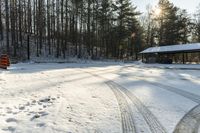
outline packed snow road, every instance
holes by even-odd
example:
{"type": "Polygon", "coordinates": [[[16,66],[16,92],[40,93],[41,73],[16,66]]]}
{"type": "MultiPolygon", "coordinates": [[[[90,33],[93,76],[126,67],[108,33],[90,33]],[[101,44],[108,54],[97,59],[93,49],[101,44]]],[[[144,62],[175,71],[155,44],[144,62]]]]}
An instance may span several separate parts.
{"type": "Polygon", "coordinates": [[[0,69],[0,133],[64,133],[68,132],[73,133],[92,133],[96,132],[115,133],[194,133],[199,133],[200,119],[200,72],[195,65],[195,69],[179,69],[179,67],[168,66],[166,70],[164,66],[146,66],[142,64],[104,63],[100,62],[99,63],[79,64],[17,64],[5,71],[0,69]]]}

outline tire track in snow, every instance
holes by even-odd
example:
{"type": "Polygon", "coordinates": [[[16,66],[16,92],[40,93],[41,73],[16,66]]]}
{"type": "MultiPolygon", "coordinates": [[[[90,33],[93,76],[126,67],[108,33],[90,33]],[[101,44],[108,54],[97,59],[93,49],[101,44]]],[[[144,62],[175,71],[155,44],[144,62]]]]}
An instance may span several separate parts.
{"type": "MultiPolygon", "coordinates": [[[[151,85],[158,87],[161,89],[163,89],[174,93],[182,96],[188,99],[192,100],[192,101],[200,104],[200,96],[193,93],[191,93],[187,91],[182,90],[178,88],[167,85],[161,83],[148,81],[143,79],[144,78],[142,78],[135,76],[134,78],[144,82],[151,85]]],[[[125,77],[126,77],[126,73],[125,75],[122,76],[125,77]]],[[[121,74],[116,74],[119,75],[121,74]]]]}
{"type": "Polygon", "coordinates": [[[194,102],[198,103],[199,105],[195,106],[192,110],[185,114],[184,117],[183,117],[175,128],[174,133],[196,133],[200,132],[198,131],[200,126],[200,96],[183,90],[170,86],[159,83],[157,83],[149,82],[149,83],[162,89],[164,89],[177,94],[189,99],[193,101],[194,102]]]}
{"type": "Polygon", "coordinates": [[[160,69],[173,70],[200,70],[200,68],[189,68],[185,67],[184,69],[184,67],[180,68],[176,67],[164,66],[142,66],[132,65],[128,65],[130,66],[125,66],[126,68],[130,68],[135,67],[136,68],[140,68],[145,69],[143,68],[150,69],[148,68],[156,69],[160,69]]]}
{"type": "MultiPolygon", "coordinates": [[[[194,102],[199,103],[199,105],[197,106],[187,113],[185,115],[181,120],[176,127],[174,131],[174,133],[198,133],[199,128],[200,126],[200,96],[193,93],[191,93],[187,91],[182,90],[178,88],[163,84],[162,83],[154,82],[147,81],[141,78],[137,77],[135,77],[135,78],[140,80],[146,83],[160,88],[161,89],[163,89],[179,95],[191,100],[194,102]]],[[[118,74],[116,75],[121,75],[119,74],[118,74]]],[[[124,75],[122,76],[127,76],[125,75],[124,75]]],[[[129,98],[131,99],[130,96],[129,98]]],[[[127,94],[129,94],[128,92],[127,94]]]]}
{"type": "Polygon", "coordinates": [[[200,104],[200,96],[186,91],[180,89],[170,86],[155,82],[152,82],[144,81],[154,86],[156,86],[162,89],[167,90],[171,92],[175,93],[184,97],[188,99],[192,100],[192,101],[200,104]]]}
{"type": "Polygon", "coordinates": [[[160,88],[161,89],[163,89],[179,95],[191,100],[191,101],[195,102],[199,104],[190,111],[183,116],[185,117],[183,117],[175,128],[174,133],[198,133],[199,131],[198,132],[200,125],[200,96],[186,91],[182,90],[178,88],[163,84],[162,83],[154,82],[147,81],[141,78],[136,77],[136,79],[142,80],[144,82],[160,88]]]}
{"type": "Polygon", "coordinates": [[[123,87],[112,81],[109,81],[113,83],[112,84],[116,86],[116,88],[120,89],[133,103],[139,111],[145,120],[147,124],[148,124],[150,129],[152,133],[166,133],[166,130],[165,129],[157,119],[145,105],[132,93],[123,87]]]}
{"type": "Polygon", "coordinates": [[[111,88],[111,89],[116,97],[116,99],[117,99],[121,114],[122,126],[123,133],[135,133],[136,131],[136,130],[133,117],[132,112],[130,106],[129,106],[127,101],[125,97],[122,92],[113,85],[111,81],[110,83],[109,81],[105,83],[111,88]]]}
{"type": "MultiPolygon", "coordinates": [[[[94,74],[90,72],[84,71],[85,72],[96,77],[98,77],[107,81],[105,82],[111,89],[115,94],[118,89],[119,90],[121,91],[120,93],[122,93],[123,92],[132,102],[136,107],[143,117],[145,121],[148,125],[152,133],[167,133],[166,129],[162,126],[162,125],[147,107],[132,93],[125,88],[121,86],[115,82],[111,80],[109,80],[96,74],[94,74]],[[112,85],[112,89],[111,87],[112,85]]],[[[118,94],[119,92],[119,91],[117,92],[118,94]]],[[[123,118],[122,119],[123,121],[123,118]]]]}
{"type": "Polygon", "coordinates": [[[184,115],[184,116],[175,128],[174,133],[198,133],[199,131],[198,132],[200,125],[200,96],[193,93],[191,93],[187,91],[182,90],[178,88],[163,84],[162,83],[154,82],[147,81],[141,78],[137,77],[134,78],[144,81],[142,82],[144,82],[160,88],[161,89],[163,89],[179,95],[191,100],[191,101],[195,102],[199,104],[190,111],[184,115]]]}
{"type": "Polygon", "coordinates": [[[200,124],[200,104],[196,106],[185,115],[180,121],[175,128],[174,132],[172,133],[198,133],[199,128],[200,124]]]}
{"type": "Polygon", "coordinates": [[[182,90],[178,88],[171,86],[156,82],[153,82],[147,81],[141,78],[137,77],[135,77],[135,78],[143,81],[154,86],[158,87],[162,89],[164,89],[171,92],[175,93],[184,97],[188,99],[192,100],[192,101],[200,104],[200,96],[189,92],[187,91],[182,90]]]}
{"type": "MultiPolygon", "coordinates": [[[[121,117],[122,129],[123,133],[136,133],[136,128],[134,123],[134,119],[133,116],[132,111],[128,103],[124,94],[117,88],[115,87],[117,86],[113,85],[111,81],[107,81],[109,82],[105,82],[105,83],[113,92],[116,98],[120,109],[121,117]]],[[[82,71],[96,77],[103,79],[106,79],[102,77],[101,77],[98,75],[91,73],[92,72],[82,71]]]]}

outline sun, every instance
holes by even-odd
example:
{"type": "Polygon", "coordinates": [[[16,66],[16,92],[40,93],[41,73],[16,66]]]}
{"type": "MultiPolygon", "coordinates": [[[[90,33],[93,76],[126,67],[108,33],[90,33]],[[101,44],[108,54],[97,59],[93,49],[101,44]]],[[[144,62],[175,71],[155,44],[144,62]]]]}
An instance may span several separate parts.
{"type": "Polygon", "coordinates": [[[162,12],[163,11],[159,8],[155,8],[154,12],[155,16],[160,16],[162,12]]]}

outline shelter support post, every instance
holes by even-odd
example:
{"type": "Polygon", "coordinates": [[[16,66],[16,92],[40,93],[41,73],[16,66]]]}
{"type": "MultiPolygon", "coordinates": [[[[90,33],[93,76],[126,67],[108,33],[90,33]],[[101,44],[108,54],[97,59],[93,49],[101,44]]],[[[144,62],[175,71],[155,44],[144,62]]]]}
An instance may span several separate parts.
{"type": "Polygon", "coordinates": [[[182,57],[182,61],[184,65],[185,63],[185,54],[183,52],[182,57]]]}
{"type": "Polygon", "coordinates": [[[142,62],[144,62],[144,54],[142,54],[142,62]]]}

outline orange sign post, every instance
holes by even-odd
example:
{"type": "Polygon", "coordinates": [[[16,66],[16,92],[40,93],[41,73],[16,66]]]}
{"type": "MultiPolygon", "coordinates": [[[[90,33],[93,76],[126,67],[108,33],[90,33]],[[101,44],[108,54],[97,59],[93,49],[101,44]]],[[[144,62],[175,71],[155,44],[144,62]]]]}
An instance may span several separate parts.
{"type": "Polygon", "coordinates": [[[0,68],[7,69],[7,67],[11,66],[10,65],[10,61],[8,55],[4,54],[5,55],[1,55],[0,60],[0,68]]]}

